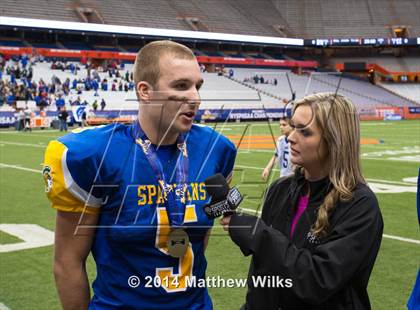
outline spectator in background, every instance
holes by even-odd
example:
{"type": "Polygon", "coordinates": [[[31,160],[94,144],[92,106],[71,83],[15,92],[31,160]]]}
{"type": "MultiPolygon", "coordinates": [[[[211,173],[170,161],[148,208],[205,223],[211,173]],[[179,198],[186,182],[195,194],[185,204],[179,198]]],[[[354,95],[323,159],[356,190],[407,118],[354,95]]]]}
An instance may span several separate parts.
{"type": "Polygon", "coordinates": [[[82,128],[86,126],[88,126],[87,119],[87,109],[85,108],[82,113],[81,118],[81,126],[82,128]]]}
{"type": "Polygon", "coordinates": [[[134,82],[132,81],[130,81],[129,85],[129,89],[131,92],[134,88],[134,82]]]}
{"type": "Polygon", "coordinates": [[[97,111],[98,105],[97,100],[95,99],[92,105],[93,110],[96,111],[97,111]]]}
{"type": "Polygon", "coordinates": [[[31,116],[32,112],[30,108],[27,105],[24,111],[25,122],[24,125],[24,131],[32,131],[31,124],[30,125],[31,120],[31,116]]]}
{"type": "Polygon", "coordinates": [[[25,124],[25,113],[23,109],[20,109],[18,113],[18,131],[20,131],[24,130],[25,124]]]}
{"type": "Polygon", "coordinates": [[[229,76],[231,79],[234,75],[234,71],[231,67],[229,70],[229,76]]]}
{"type": "Polygon", "coordinates": [[[65,101],[62,95],[60,94],[59,93],[58,97],[55,102],[56,104],[57,109],[58,111],[61,107],[65,106],[65,101]]]}
{"type": "Polygon", "coordinates": [[[75,101],[73,101],[73,105],[81,105],[81,99],[79,95],[75,101]]]}
{"type": "Polygon", "coordinates": [[[101,88],[103,91],[107,91],[108,89],[108,83],[107,79],[104,79],[101,83],[101,88]]]}
{"type": "Polygon", "coordinates": [[[84,85],[84,89],[87,91],[91,90],[92,88],[91,80],[89,77],[85,79],[84,85]]]}
{"type": "Polygon", "coordinates": [[[100,106],[101,104],[101,111],[103,111],[105,109],[106,103],[104,99],[105,98],[102,98],[101,102],[100,106]]]}
{"type": "Polygon", "coordinates": [[[98,92],[99,85],[96,79],[93,79],[91,83],[92,85],[92,87],[94,91],[94,96],[98,96],[99,95],[98,92]]]}
{"type": "Polygon", "coordinates": [[[58,115],[59,123],[59,130],[62,131],[66,131],[66,133],[68,129],[67,127],[67,123],[68,113],[65,106],[63,106],[59,111],[58,115]]]}
{"type": "Polygon", "coordinates": [[[7,104],[11,106],[16,106],[16,98],[13,92],[14,91],[10,91],[7,97],[7,104]]]}
{"type": "Polygon", "coordinates": [[[49,105],[48,102],[48,97],[44,96],[41,96],[41,99],[39,103],[39,108],[42,109],[48,106],[49,105]]]}
{"type": "Polygon", "coordinates": [[[63,91],[67,96],[70,90],[70,78],[66,78],[66,79],[62,86],[63,90],[63,91]]]}

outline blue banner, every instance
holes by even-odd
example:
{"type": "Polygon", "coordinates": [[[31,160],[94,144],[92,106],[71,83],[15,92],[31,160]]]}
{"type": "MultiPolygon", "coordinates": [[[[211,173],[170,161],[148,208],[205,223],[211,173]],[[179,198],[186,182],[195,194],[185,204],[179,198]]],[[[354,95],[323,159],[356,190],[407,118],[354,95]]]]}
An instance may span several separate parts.
{"type": "Polygon", "coordinates": [[[409,107],[408,109],[410,114],[420,114],[420,107],[409,107]]]}
{"type": "MultiPolygon", "coordinates": [[[[203,122],[215,121],[220,122],[224,121],[247,120],[255,120],[278,119],[284,116],[284,108],[279,108],[277,109],[203,109],[198,111],[195,118],[196,123],[197,122],[205,121],[203,122]]],[[[100,110],[96,111],[91,111],[94,113],[95,117],[111,119],[121,117],[137,116],[138,112],[137,110],[125,110],[121,111],[115,110],[109,110],[103,111],[100,110]]],[[[15,112],[0,112],[0,126],[4,127],[13,126],[16,119],[15,112]]],[[[77,122],[81,122],[81,116],[86,107],[84,106],[76,106],[69,110],[68,112],[71,119],[77,122]]],[[[47,111],[46,116],[52,120],[50,121],[57,119],[58,111],[47,111]]],[[[36,112],[37,116],[40,112],[36,112]]]]}

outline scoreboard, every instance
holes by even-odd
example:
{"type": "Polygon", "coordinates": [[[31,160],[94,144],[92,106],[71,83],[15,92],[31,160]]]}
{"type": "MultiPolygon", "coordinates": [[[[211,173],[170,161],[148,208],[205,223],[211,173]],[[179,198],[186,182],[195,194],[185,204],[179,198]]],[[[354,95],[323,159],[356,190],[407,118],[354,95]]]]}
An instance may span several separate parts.
{"type": "Polygon", "coordinates": [[[350,38],[328,39],[304,39],[304,46],[315,47],[337,47],[341,46],[345,47],[358,46],[414,46],[420,46],[420,37],[415,38],[350,38]]]}

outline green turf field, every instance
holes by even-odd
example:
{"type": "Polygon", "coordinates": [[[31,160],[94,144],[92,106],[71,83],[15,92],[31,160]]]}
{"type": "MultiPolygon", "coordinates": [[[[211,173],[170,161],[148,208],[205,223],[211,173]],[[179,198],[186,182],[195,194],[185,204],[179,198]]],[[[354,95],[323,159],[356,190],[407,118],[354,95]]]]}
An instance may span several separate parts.
{"type": "MultiPolygon", "coordinates": [[[[404,309],[420,263],[420,236],[416,212],[415,178],[418,172],[420,160],[420,121],[399,121],[397,122],[362,122],[362,138],[383,140],[380,144],[362,146],[362,159],[364,175],[377,193],[385,224],[382,246],[370,281],[369,290],[373,309],[384,310],[404,309]]],[[[55,211],[49,207],[49,203],[44,195],[44,184],[41,173],[44,150],[48,142],[61,134],[56,131],[35,131],[31,133],[24,133],[2,130],[0,134],[0,248],[22,242],[18,236],[8,233],[6,224],[36,224],[51,231],[54,229],[55,211]]],[[[60,309],[52,274],[52,245],[34,248],[0,253],[0,310],[4,305],[11,309],[60,309]]],[[[242,206],[248,212],[252,212],[260,207],[262,193],[269,183],[261,181],[260,173],[273,153],[267,150],[242,149],[238,153],[234,181],[248,197],[242,206]]],[[[223,278],[246,278],[249,262],[220,227],[215,227],[207,250],[208,268],[208,276],[219,276],[223,278]]],[[[210,292],[216,309],[238,309],[243,302],[246,288],[211,288],[210,292]]],[[[217,125],[217,129],[228,135],[241,135],[245,128],[245,124],[230,123],[217,125]]],[[[267,123],[252,123],[248,128],[246,134],[255,135],[270,135],[267,123]]],[[[94,262],[90,258],[88,267],[90,279],[94,279],[95,271],[94,262]]],[[[278,176],[278,171],[274,171],[270,182],[278,176]]],[[[277,123],[271,125],[277,135],[277,123]]]]}

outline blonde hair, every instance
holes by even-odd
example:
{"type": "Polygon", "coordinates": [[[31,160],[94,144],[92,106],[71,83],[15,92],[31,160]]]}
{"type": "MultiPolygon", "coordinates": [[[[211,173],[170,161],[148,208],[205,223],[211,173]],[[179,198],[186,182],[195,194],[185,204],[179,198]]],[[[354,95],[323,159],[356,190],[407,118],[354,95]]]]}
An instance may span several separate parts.
{"type": "Polygon", "coordinates": [[[353,191],[358,183],[366,183],[361,173],[360,156],[360,127],[359,118],[355,107],[351,101],[343,96],[330,93],[319,93],[307,96],[302,99],[295,102],[293,112],[300,106],[311,106],[314,115],[313,120],[320,129],[323,141],[328,151],[328,155],[329,169],[328,174],[332,187],[319,208],[316,221],[311,230],[318,237],[322,237],[327,234],[329,226],[329,217],[335,208],[338,201],[349,201],[353,196],[353,191]]]}
{"type": "Polygon", "coordinates": [[[171,41],[164,40],[160,41],[154,41],[147,44],[139,50],[136,57],[133,76],[136,87],[140,81],[145,81],[155,87],[160,77],[160,59],[165,55],[172,55],[177,58],[186,59],[195,59],[194,53],[187,47],[181,44],[171,41]]]}

